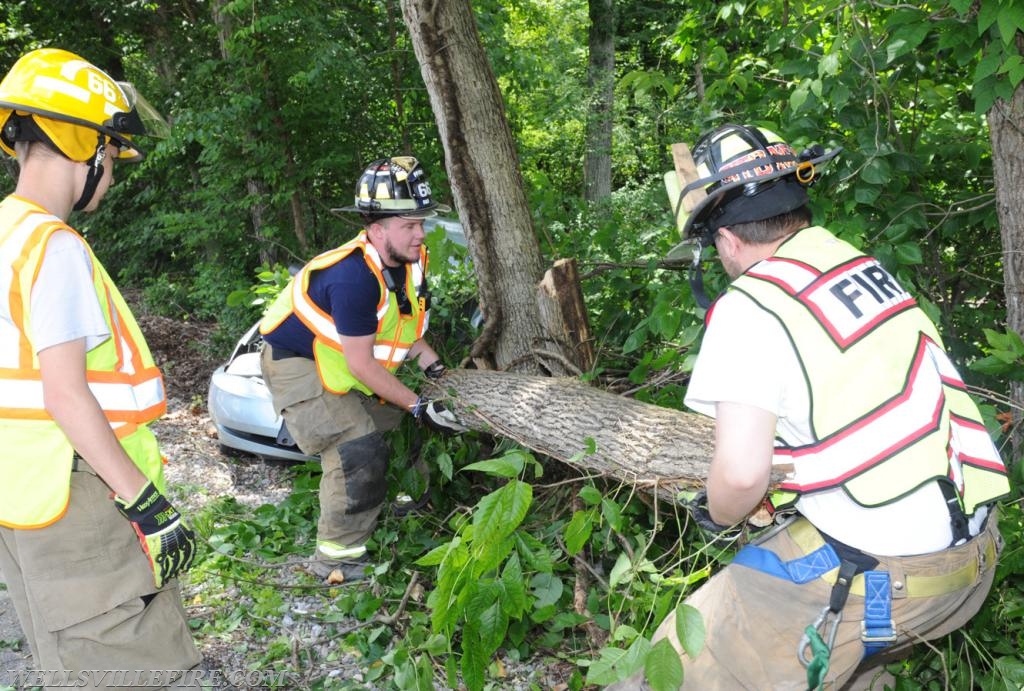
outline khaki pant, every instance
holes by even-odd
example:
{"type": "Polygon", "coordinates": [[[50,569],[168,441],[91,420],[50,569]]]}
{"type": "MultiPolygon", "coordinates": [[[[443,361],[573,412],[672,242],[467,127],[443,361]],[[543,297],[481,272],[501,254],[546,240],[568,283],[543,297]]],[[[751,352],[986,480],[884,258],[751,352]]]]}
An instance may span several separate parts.
{"type": "MultiPolygon", "coordinates": [[[[116,510],[107,485],[86,467],[71,474],[70,502],[65,516],[48,527],[31,530],[0,529],[0,566],[33,656],[34,669],[55,673],[56,680],[66,672],[73,681],[82,670],[123,670],[135,672],[194,669],[202,661],[191,637],[176,580],[158,592],[149,562],[130,523],[116,510]]],[[[124,679],[138,678],[131,674],[102,678],[86,677],[96,682],[79,688],[124,688],[124,679]]]]}
{"type": "MultiPolygon", "coordinates": [[[[674,613],[667,617],[651,640],[668,639],[679,651],[684,667],[684,689],[703,691],[763,690],[768,691],[807,690],[807,674],[796,653],[806,627],[814,622],[828,603],[836,570],[802,585],[737,564],[725,567],[685,601],[702,613],[706,629],[705,647],[693,660],[685,655],[677,638],[674,613]]],[[[915,642],[937,638],[964,626],[981,607],[992,584],[997,557],[1002,546],[997,527],[997,513],[993,511],[983,532],[965,544],[934,554],[901,558],[879,557],[878,571],[888,571],[891,577],[892,617],[898,638],[889,649],[865,659],[860,629],[864,616],[863,576],[856,576],[836,635],[824,688],[835,690],[869,689],[880,665],[906,655],[915,642]]],[[[774,553],[784,562],[800,558],[823,544],[820,535],[804,518],[799,518],[758,541],[758,545],[774,553]]],[[[613,687],[617,689],[646,689],[638,677],[613,687]]]]}
{"type": "Polygon", "coordinates": [[[303,453],[320,456],[323,473],[319,492],[320,514],[317,532],[317,543],[349,548],[363,546],[374,530],[386,495],[386,451],[379,433],[395,429],[401,422],[403,411],[354,390],[344,395],[331,394],[323,388],[313,360],[297,357],[275,360],[271,356],[272,347],[266,345],[260,358],[263,378],[271,393],[275,408],[282,415],[293,438],[303,453]]]}

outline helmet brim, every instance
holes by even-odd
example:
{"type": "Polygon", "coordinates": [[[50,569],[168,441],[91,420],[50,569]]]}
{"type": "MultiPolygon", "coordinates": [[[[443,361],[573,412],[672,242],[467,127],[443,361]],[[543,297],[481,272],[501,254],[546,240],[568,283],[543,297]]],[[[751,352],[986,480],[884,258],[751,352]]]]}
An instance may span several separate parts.
{"type": "Polygon", "coordinates": [[[406,218],[424,219],[434,217],[441,213],[448,213],[452,210],[450,206],[445,204],[435,204],[429,207],[421,209],[411,209],[407,210],[393,209],[371,211],[360,208],[354,205],[345,207],[331,208],[330,212],[335,214],[350,213],[356,213],[365,216],[380,218],[399,216],[406,218]]]}
{"type": "MultiPolygon", "coordinates": [[[[105,126],[95,124],[85,120],[56,113],[32,106],[24,105],[11,101],[0,101],[0,127],[13,113],[37,116],[43,120],[36,120],[42,130],[58,148],[62,148],[55,139],[50,127],[46,126],[46,120],[81,127],[92,132],[98,132],[109,138],[111,142],[119,148],[118,160],[125,162],[139,162],[145,158],[145,154],[128,137],[105,126]]],[[[6,141],[0,148],[13,156],[17,155],[6,141]]],[[[69,156],[71,160],[84,161],[86,157],[69,156]]],[[[61,150],[65,156],[68,152],[61,150]]]]}

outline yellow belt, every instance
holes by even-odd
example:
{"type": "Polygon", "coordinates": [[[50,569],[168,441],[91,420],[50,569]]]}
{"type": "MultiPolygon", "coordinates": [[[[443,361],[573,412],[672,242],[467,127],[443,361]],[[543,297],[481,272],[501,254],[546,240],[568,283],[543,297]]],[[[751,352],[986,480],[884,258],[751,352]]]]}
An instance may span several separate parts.
{"type": "MultiPolygon", "coordinates": [[[[976,550],[972,556],[964,561],[962,566],[946,574],[927,576],[908,574],[904,580],[907,597],[918,598],[940,596],[967,587],[974,583],[985,564],[994,564],[996,557],[996,545],[987,530],[973,539],[985,539],[981,561],[976,550]]],[[[813,552],[826,544],[819,531],[808,521],[799,519],[788,527],[789,534],[805,554],[813,552]]],[[[850,590],[851,594],[863,597],[865,592],[863,574],[858,574],[853,580],[850,590]]],[[[835,583],[839,568],[838,566],[820,577],[830,584],[835,583]]],[[[988,521],[997,521],[997,516],[993,515],[988,517],[988,521]]]]}

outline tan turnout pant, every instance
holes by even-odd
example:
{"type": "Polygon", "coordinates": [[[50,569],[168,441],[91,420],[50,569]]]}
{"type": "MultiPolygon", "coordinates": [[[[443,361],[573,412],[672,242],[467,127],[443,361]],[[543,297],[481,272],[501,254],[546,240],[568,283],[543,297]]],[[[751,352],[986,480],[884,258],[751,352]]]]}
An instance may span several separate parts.
{"type": "Polygon", "coordinates": [[[323,473],[319,491],[320,514],[317,532],[318,551],[324,556],[331,546],[350,548],[363,546],[374,530],[386,496],[387,448],[380,433],[395,429],[400,423],[404,411],[354,390],[344,395],[331,394],[323,388],[313,360],[297,357],[273,360],[272,347],[266,346],[262,352],[261,364],[264,380],[272,395],[275,408],[281,413],[293,438],[303,453],[320,456],[323,473]]]}
{"type": "MultiPolygon", "coordinates": [[[[806,627],[814,622],[829,600],[837,569],[802,585],[735,563],[721,570],[684,602],[700,610],[706,629],[705,647],[694,659],[686,656],[677,637],[674,612],[663,621],[651,640],[669,639],[681,656],[684,669],[683,689],[701,691],[807,691],[807,674],[796,653],[806,627]]],[[[880,557],[875,570],[889,572],[891,580],[891,615],[899,638],[885,651],[865,659],[860,629],[864,618],[864,576],[855,577],[835,639],[823,688],[833,690],[884,688],[871,682],[882,664],[906,655],[914,643],[943,636],[965,625],[979,610],[989,592],[1002,542],[997,529],[998,515],[993,511],[983,532],[965,544],[932,554],[908,557],[880,557]]],[[[755,542],[787,562],[808,555],[823,544],[822,537],[802,516],[755,542]]],[[[619,690],[646,688],[642,674],[608,688],[619,690]]]]}
{"type": "MultiPolygon", "coordinates": [[[[115,508],[109,487],[83,463],[71,476],[70,502],[64,517],[42,529],[20,530],[0,527],[0,566],[33,656],[33,669],[46,671],[57,684],[69,680],[83,688],[124,688],[125,680],[150,679],[149,672],[196,669],[201,660],[190,633],[176,580],[159,591],[155,588],[153,572],[131,525],[115,508]],[[111,670],[146,673],[79,677],[80,671],[111,670]]],[[[200,688],[194,683],[188,687],[177,685],[135,688],[200,688]]]]}

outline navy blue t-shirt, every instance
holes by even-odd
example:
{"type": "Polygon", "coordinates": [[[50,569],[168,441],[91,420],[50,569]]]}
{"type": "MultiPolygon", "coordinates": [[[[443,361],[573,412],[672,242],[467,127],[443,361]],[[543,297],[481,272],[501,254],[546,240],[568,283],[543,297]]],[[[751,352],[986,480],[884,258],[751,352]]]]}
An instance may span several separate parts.
{"type": "MultiPolygon", "coordinates": [[[[310,299],[319,307],[332,316],[339,334],[354,337],[375,334],[378,327],[376,312],[380,296],[380,287],[376,278],[366,263],[360,251],[356,250],[339,262],[325,269],[312,272],[308,291],[310,299]]],[[[287,350],[312,359],[313,333],[293,314],[269,334],[264,336],[265,341],[278,348],[287,350]]],[[[404,287],[406,267],[402,266],[385,269],[394,281],[394,285],[404,287]]]]}

